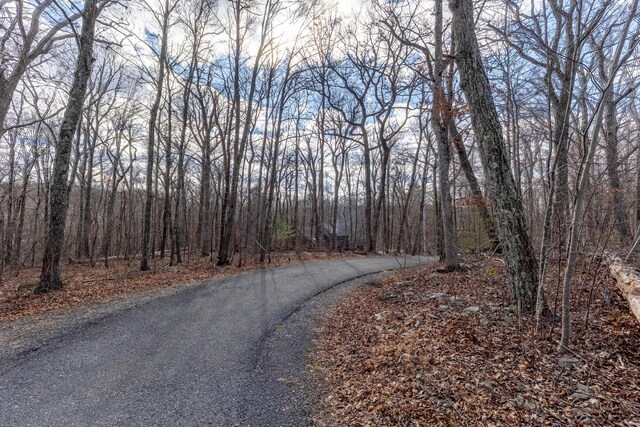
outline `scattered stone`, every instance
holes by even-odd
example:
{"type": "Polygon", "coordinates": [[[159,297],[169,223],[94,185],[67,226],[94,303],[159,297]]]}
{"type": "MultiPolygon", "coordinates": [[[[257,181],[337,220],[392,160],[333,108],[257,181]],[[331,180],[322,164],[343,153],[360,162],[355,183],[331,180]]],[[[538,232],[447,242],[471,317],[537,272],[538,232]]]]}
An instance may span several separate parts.
{"type": "Polygon", "coordinates": [[[589,406],[594,407],[598,407],[600,406],[600,402],[599,399],[595,398],[590,398],[588,402],[589,406]]]}
{"type": "Polygon", "coordinates": [[[384,319],[384,315],[382,313],[378,313],[374,315],[375,320],[380,321],[384,319]]]}
{"type": "Polygon", "coordinates": [[[436,396],[433,396],[429,397],[428,401],[436,405],[440,405],[444,403],[446,403],[447,402],[443,400],[436,396]]]}
{"type": "Polygon", "coordinates": [[[580,364],[580,360],[575,358],[569,357],[561,357],[558,361],[559,366],[564,367],[571,367],[580,364]]]}
{"type": "Polygon", "coordinates": [[[527,402],[523,395],[519,394],[513,400],[513,404],[514,402],[516,406],[525,406],[525,405],[527,402]]]}
{"type": "Polygon", "coordinates": [[[379,296],[379,299],[383,301],[393,299],[398,297],[398,295],[396,292],[392,291],[388,291],[379,296]]]}
{"type": "Polygon", "coordinates": [[[487,389],[488,391],[492,391],[495,389],[495,385],[492,381],[488,380],[481,382],[480,385],[481,387],[487,389]]]}
{"type": "Polygon", "coordinates": [[[449,310],[449,306],[445,305],[441,305],[438,307],[438,311],[440,312],[444,312],[448,310],[449,310]]]}
{"type": "Polygon", "coordinates": [[[447,296],[445,295],[447,294],[440,292],[438,293],[430,294],[429,299],[435,300],[436,299],[441,299],[447,296]]]}
{"type": "Polygon", "coordinates": [[[411,355],[407,353],[400,354],[399,361],[407,360],[411,360],[411,355]]]}
{"type": "Polygon", "coordinates": [[[478,313],[482,310],[479,309],[481,308],[477,306],[471,306],[464,309],[465,312],[474,313],[478,313]]]}
{"type": "Polygon", "coordinates": [[[586,393],[590,393],[590,391],[589,387],[581,383],[578,383],[576,387],[576,388],[579,392],[586,393]]]}
{"type": "Polygon", "coordinates": [[[589,397],[592,397],[587,394],[576,392],[577,393],[573,393],[570,397],[570,399],[575,400],[587,400],[591,398],[589,397]]]}

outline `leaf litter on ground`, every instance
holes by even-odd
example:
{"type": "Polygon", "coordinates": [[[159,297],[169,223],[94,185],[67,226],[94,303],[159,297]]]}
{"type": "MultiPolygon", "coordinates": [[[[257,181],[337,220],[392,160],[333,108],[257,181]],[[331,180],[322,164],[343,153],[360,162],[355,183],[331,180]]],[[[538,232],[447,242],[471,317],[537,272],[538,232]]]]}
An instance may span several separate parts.
{"type": "MultiPolygon", "coordinates": [[[[640,326],[603,268],[594,280],[589,271],[582,271],[573,296],[574,333],[572,349],[567,355],[556,352],[559,335],[558,322],[548,322],[540,335],[533,332],[534,319],[525,315],[521,319],[510,305],[504,265],[500,260],[490,259],[460,271],[446,274],[438,273],[438,266],[407,270],[351,292],[328,311],[320,326],[310,368],[320,379],[325,395],[315,423],[320,426],[416,426],[579,425],[640,426],[640,326]],[[589,321],[586,327],[587,302],[590,298],[589,321]]],[[[549,282],[546,292],[553,308],[558,288],[549,282]]]]}

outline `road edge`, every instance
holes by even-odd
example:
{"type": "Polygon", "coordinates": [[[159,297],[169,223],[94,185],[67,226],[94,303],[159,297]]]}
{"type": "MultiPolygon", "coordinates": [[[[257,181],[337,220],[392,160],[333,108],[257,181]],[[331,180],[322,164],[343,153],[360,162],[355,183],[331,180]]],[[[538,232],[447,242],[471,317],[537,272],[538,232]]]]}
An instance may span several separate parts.
{"type": "MultiPolygon", "coordinates": [[[[273,407],[274,411],[285,411],[283,422],[277,425],[298,426],[313,426],[313,418],[319,409],[325,392],[321,380],[312,367],[312,354],[315,348],[317,329],[325,315],[333,305],[350,292],[362,286],[373,284],[383,278],[395,273],[424,267],[432,264],[435,260],[427,258],[424,264],[369,273],[337,283],[318,292],[301,303],[293,310],[285,315],[275,328],[267,332],[261,340],[255,365],[255,370],[262,383],[267,383],[279,390],[282,400],[279,404],[281,408],[273,407]]],[[[251,408],[246,408],[249,413],[251,408]]]]}

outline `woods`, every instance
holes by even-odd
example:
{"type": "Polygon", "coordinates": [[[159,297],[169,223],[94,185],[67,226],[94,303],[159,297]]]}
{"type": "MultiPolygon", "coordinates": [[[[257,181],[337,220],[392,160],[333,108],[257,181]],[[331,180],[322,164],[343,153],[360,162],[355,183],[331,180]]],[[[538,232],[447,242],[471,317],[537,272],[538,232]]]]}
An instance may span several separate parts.
{"type": "Polygon", "coordinates": [[[539,326],[554,312],[562,312],[562,351],[571,344],[571,293],[579,260],[609,250],[626,254],[640,230],[640,171],[638,85],[639,26],[637,1],[494,1],[477,4],[471,0],[315,2],[288,0],[172,0],[66,2],[10,0],[0,2],[0,243],[2,276],[42,265],[37,292],[50,292],[63,286],[59,271],[68,263],[105,264],[124,259],[144,271],[206,259],[218,266],[269,263],[275,251],[311,251],[438,255],[450,272],[462,268],[461,255],[482,253],[505,260],[510,296],[518,313],[537,313],[539,326]],[[544,293],[553,283],[556,294],[544,293]]]}

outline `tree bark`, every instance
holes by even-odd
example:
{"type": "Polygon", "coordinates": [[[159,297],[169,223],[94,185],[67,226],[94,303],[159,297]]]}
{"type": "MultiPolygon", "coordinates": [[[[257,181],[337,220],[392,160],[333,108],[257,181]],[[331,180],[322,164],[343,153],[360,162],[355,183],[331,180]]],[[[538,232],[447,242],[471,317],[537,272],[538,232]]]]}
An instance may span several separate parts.
{"type": "Polygon", "coordinates": [[[487,181],[489,195],[494,205],[501,242],[510,280],[512,299],[522,311],[533,311],[535,307],[537,283],[537,263],[528,232],[523,209],[505,150],[500,120],[492,96],[492,90],[484,68],[475,31],[473,5],[472,0],[450,0],[449,6],[453,15],[453,31],[456,42],[455,58],[460,72],[461,85],[469,105],[474,131],[480,143],[482,161],[487,181]]]}
{"type": "Polygon", "coordinates": [[[152,207],[154,199],[153,188],[153,179],[155,140],[156,125],[159,108],[162,97],[162,91],[164,80],[167,50],[167,39],[170,10],[169,1],[165,0],[162,25],[161,48],[158,60],[159,68],[157,82],[157,89],[155,98],[150,111],[150,116],[148,124],[148,138],[147,157],[145,199],[143,225],[143,238],[140,270],[145,271],[149,270],[149,250],[151,233],[152,211],[152,207]]]}
{"type": "Polygon", "coordinates": [[[68,207],[68,173],[73,139],[82,111],[93,62],[93,49],[95,29],[98,13],[97,0],[86,0],[83,15],[83,21],[79,44],[79,54],[75,74],[57,143],[57,148],[52,179],[47,238],[40,281],[35,290],[36,293],[43,293],[62,288],[62,283],[60,273],[60,261],[63,249],[65,225],[68,207]]]}
{"type": "Polygon", "coordinates": [[[481,188],[470,161],[460,134],[455,123],[452,118],[449,124],[449,134],[459,159],[460,166],[470,188],[474,201],[474,205],[476,206],[484,227],[491,242],[492,249],[495,251],[499,249],[499,239],[493,219],[490,213],[481,188]]]}
{"type": "Polygon", "coordinates": [[[606,166],[613,210],[615,227],[623,244],[632,240],[632,234],[629,225],[628,215],[625,209],[623,194],[619,171],[618,138],[619,123],[617,117],[616,104],[614,100],[614,94],[610,90],[605,101],[605,142],[606,166]]]}
{"type": "Polygon", "coordinates": [[[459,266],[459,261],[452,207],[451,190],[449,176],[451,157],[446,121],[452,119],[445,117],[446,107],[446,101],[442,84],[442,75],[444,70],[442,54],[443,45],[442,36],[443,29],[442,4],[443,0],[435,0],[435,26],[434,35],[435,39],[434,60],[434,86],[432,104],[432,118],[433,128],[437,145],[438,159],[438,183],[440,187],[440,202],[444,247],[445,263],[447,270],[456,270],[459,266]]]}

